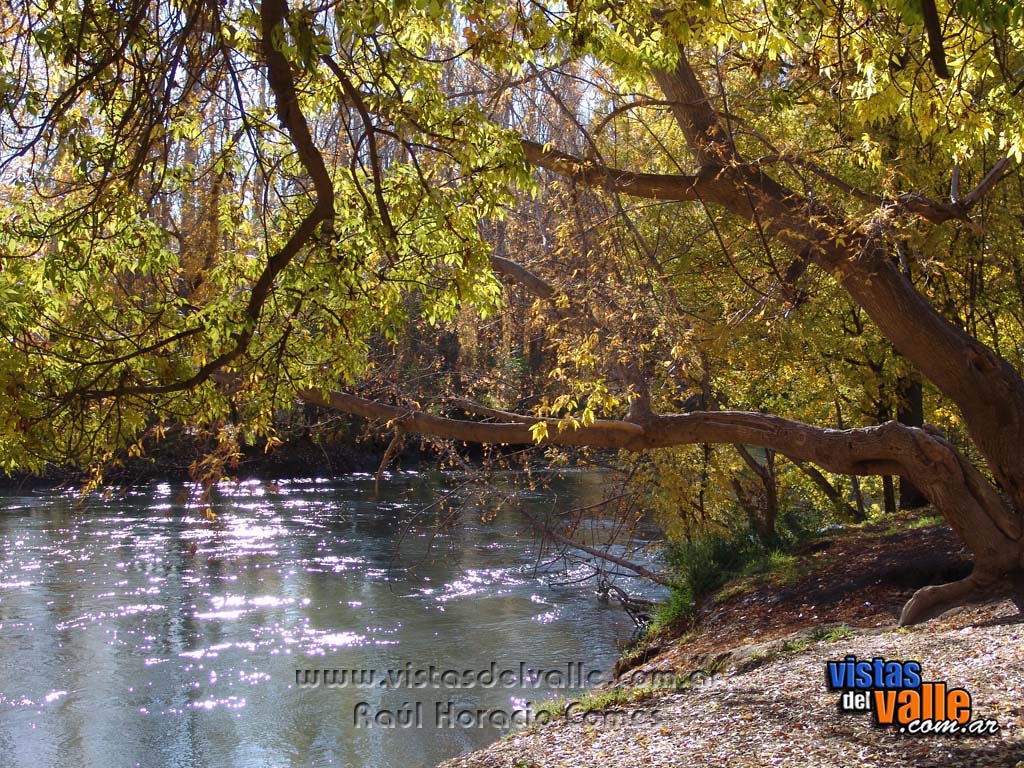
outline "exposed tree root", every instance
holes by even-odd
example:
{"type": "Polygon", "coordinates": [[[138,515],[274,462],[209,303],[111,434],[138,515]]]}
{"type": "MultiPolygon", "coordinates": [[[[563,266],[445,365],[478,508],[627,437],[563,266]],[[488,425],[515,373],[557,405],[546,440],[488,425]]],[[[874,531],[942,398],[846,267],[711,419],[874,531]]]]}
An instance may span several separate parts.
{"type": "Polygon", "coordinates": [[[907,626],[921,623],[937,617],[954,608],[975,604],[989,603],[1002,598],[1012,597],[1019,610],[1023,612],[1024,594],[1013,586],[1024,581],[1024,573],[1011,578],[1006,576],[997,577],[976,571],[964,579],[944,584],[924,587],[916,591],[903,608],[899,622],[900,626],[907,626]]]}

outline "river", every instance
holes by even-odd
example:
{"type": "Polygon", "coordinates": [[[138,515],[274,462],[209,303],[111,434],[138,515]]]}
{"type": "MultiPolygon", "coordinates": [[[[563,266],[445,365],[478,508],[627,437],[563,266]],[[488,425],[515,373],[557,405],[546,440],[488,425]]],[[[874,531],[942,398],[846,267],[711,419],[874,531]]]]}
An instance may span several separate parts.
{"type": "MultiPolygon", "coordinates": [[[[508,720],[523,722],[530,702],[579,693],[562,688],[606,677],[634,625],[621,609],[598,602],[592,583],[562,583],[582,574],[543,567],[548,557],[521,516],[500,501],[514,490],[513,478],[491,479],[481,497],[479,485],[451,475],[410,472],[391,475],[375,496],[373,478],[366,475],[220,484],[213,495],[213,521],[200,514],[194,486],[159,483],[80,500],[71,492],[9,492],[0,499],[0,760],[6,768],[96,767],[255,768],[289,766],[376,768],[435,765],[441,760],[487,744],[504,733],[508,720]]],[[[595,472],[568,471],[547,490],[526,495],[534,514],[600,500],[606,478],[595,472]]]]}

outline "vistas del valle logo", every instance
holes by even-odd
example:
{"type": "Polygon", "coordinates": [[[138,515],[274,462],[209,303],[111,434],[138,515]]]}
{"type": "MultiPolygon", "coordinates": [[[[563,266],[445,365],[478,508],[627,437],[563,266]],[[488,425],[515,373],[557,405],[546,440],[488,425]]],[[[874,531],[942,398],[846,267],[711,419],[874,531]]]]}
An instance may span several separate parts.
{"type": "Polygon", "coordinates": [[[846,712],[872,712],[877,725],[897,728],[898,732],[908,734],[991,735],[1000,731],[995,719],[972,719],[972,695],[964,688],[952,688],[944,681],[923,681],[921,663],[914,661],[887,660],[878,656],[869,661],[850,655],[839,661],[826,662],[826,677],[830,689],[844,691],[839,700],[839,710],[846,712]]]}

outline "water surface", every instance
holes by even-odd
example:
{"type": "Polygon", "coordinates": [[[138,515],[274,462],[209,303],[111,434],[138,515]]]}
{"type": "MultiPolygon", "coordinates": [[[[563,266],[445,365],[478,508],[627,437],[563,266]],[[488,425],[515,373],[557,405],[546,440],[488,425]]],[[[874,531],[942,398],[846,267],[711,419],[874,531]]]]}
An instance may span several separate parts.
{"type": "MultiPolygon", "coordinates": [[[[38,491],[0,498],[0,761],[12,768],[156,766],[194,767],[347,766],[366,768],[429,765],[494,740],[502,713],[523,712],[528,703],[551,698],[574,670],[607,673],[634,627],[622,611],[597,602],[592,583],[562,583],[587,573],[555,574],[523,518],[500,503],[514,486],[497,479],[482,498],[451,476],[406,473],[389,478],[377,498],[371,476],[221,484],[214,495],[215,521],[202,518],[191,486],[156,484],[78,505],[73,495],[38,491]],[[485,672],[527,669],[525,684],[487,686],[489,676],[456,679],[443,671],[485,672]],[[436,677],[425,683],[423,673],[433,665],[436,677]]],[[[602,476],[573,472],[527,502],[536,513],[600,500],[602,476]]]]}

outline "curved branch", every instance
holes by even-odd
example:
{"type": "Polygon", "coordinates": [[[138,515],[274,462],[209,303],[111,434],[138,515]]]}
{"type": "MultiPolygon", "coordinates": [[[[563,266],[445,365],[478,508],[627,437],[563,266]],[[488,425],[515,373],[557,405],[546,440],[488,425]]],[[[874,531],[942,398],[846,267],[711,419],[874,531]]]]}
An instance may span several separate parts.
{"type": "Polygon", "coordinates": [[[728,411],[703,411],[674,415],[647,415],[642,424],[626,420],[598,420],[587,426],[568,424],[559,419],[531,417],[488,408],[464,401],[458,401],[459,408],[500,421],[484,422],[447,418],[419,410],[384,404],[345,393],[303,389],[296,394],[306,402],[373,420],[383,420],[407,432],[467,442],[498,444],[536,444],[621,449],[637,452],[649,449],[708,443],[751,445],[770,449],[796,460],[811,462],[833,473],[851,475],[901,475],[915,484],[947,519],[968,547],[997,571],[1008,571],[1019,566],[1010,550],[998,549],[995,543],[1023,536],[1021,526],[1015,515],[946,440],[927,431],[891,421],[876,426],[847,429],[822,428],[763,413],[728,411]],[[532,429],[542,422],[547,432],[532,429]]]}
{"type": "Polygon", "coordinates": [[[305,389],[297,393],[302,401],[373,420],[385,420],[409,432],[474,443],[537,444],[530,427],[543,422],[548,430],[540,444],[616,448],[635,451],[703,443],[744,444],[772,449],[799,460],[811,461],[834,473],[870,476],[882,470],[890,474],[910,475],[908,452],[916,453],[915,441],[939,441],[921,430],[894,422],[868,427],[839,430],[814,426],[763,413],[732,411],[703,411],[674,415],[652,415],[644,425],[624,420],[599,419],[588,426],[561,426],[561,419],[528,416],[490,408],[464,400],[455,400],[453,404],[465,411],[501,422],[479,422],[439,416],[420,410],[385,404],[342,392],[305,389]]]}
{"type": "Polygon", "coordinates": [[[698,175],[637,173],[608,167],[578,158],[534,141],[523,139],[521,143],[526,160],[533,166],[552,171],[586,185],[637,197],[665,200],[694,201],[702,198],[701,189],[709,182],[708,178],[698,175]]]}
{"type": "MultiPolygon", "coordinates": [[[[1013,367],[989,347],[946,319],[890,261],[876,227],[864,229],[835,211],[786,187],[756,165],[741,162],[719,123],[704,90],[682,52],[674,72],[656,70],[652,74],[672,104],[673,114],[703,170],[688,183],[671,183],[672,176],[636,179],[625,172],[578,164],[572,157],[550,150],[537,159],[538,145],[525,146],[530,161],[590,184],[640,196],[669,195],[664,199],[691,199],[695,195],[749,221],[763,222],[764,233],[832,273],[896,348],[961,409],[971,437],[989,465],[1000,487],[1011,497],[1019,518],[1024,507],[1024,473],[1020,468],[1018,447],[1024,442],[1024,381],[1013,367]]],[[[976,202],[1005,175],[1007,164],[999,162],[969,199],[976,202]]],[[[946,213],[914,197],[904,197],[902,204],[941,218],[946,213]]]]}
{"type": "Polygon", "coordinates": [[[1010,174],[1012,162],[1009,157],[1005,156],[994,164],[990,170],[982,179],[975,188],[966,195],[963,200],[963,205],[969,208],[977,204],[989,191],[1010,174]]]}
{"type": "Polygon", "coordinates": [[[484,415],[510,419],[499,423],[489,423],[456,419],[434,415],[418,409],[409,409],[385,404],[337,391],[326,393],[311,389],[298,391],[299,398],[309,403],[374,420],[382,420],[400,427],[407,432],[467,442],[495,444],[521,445],[536,444],[530,426],[543,422],[548,429],[544,444],[606,448],[619,448],[636,451],[644,450],[644,429],[639,425],[624,421],[612,420],[600,420],[588,427],[560,427],[560,419],[520,416],[478,407],[477,411],[490,411],[484,415]]]}

